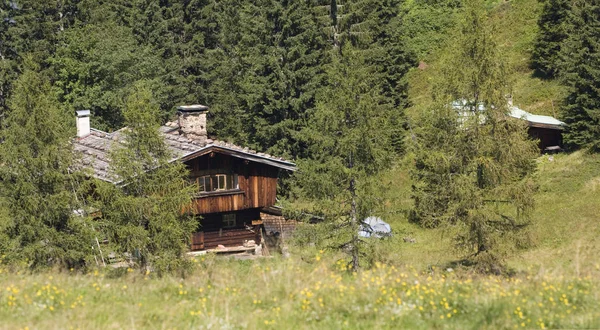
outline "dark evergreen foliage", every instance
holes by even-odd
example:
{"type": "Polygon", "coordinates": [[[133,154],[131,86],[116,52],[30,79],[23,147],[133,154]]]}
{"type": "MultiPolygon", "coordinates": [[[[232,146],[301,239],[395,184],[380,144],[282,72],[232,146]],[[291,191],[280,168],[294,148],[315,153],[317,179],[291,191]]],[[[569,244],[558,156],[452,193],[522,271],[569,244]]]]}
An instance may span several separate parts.
{"type": "Polygon", "coordinates": [[[116,130],[123,126],[123,115],[124,101],[134,83],[142,79],[150,79],[155,78],[155,85],[160,85],[156,75],[161,72],[160,61],[149,48],[137,44],[130,28],[108,21],[95,24],[81,25],[64,32],[61,38],[61,44],[51,61],[56,78],[56,86],[60,88],[60,99],[74,109],[87,109],[92,110],[92,126],[106,131],[116,130]]]}
{"type": "Polygon", "coordinates": [[[219,20],[219,47],[212,54],[216,62],[211,75],[210,98],[212,106],[211,129],[239,143],[245,143],[260,149],[283,155],[294,156],[300,155],[304,149],[297,133],[304,124],[305,112],[314,106],[314,96],[323,83],[323,66],[327,61],[326,53],[328,46],[315,14],[312,1],[266,1],[260,3],[223,4],[219,20]]]}
{"type": "Polygon", "coordinates": [[[73,24],[77,10],[78,0],[51,1],[45,0],[2,0],[0,4],[0,114],[7,110],[6,101],[10,98],[12,82],[18,77],[23,62],[23,58],[27,57],[29,61],[34,61],[42,71],[48,67],[48,60],[56,48],[59,35],[73,24]]]}
{"type": "Polygon", "coordinates": [[[538,22],[539,30],[534,46],[531,59],[531,67],[540,75],[551,78],[556,76],[559,71],[560,59],[559,55],[563,41],[568,37],[568,18],[571,7],[571,0],[545,0],[543,10],[538,22]]]}
{"type": "Polygon", "coordinates": [[[560,68],[562,81],[569,89],[569,93],[563,103],[562,118],[568,125],[568,130],[565,135],[565,142],[573,148],[586,147],[591,147],[595,150],[600,150],[600,4],[594,1],[576,1],[569,19],[572,27],[569,37],[565,40],[561,50],[562,64],[560,68]]]}

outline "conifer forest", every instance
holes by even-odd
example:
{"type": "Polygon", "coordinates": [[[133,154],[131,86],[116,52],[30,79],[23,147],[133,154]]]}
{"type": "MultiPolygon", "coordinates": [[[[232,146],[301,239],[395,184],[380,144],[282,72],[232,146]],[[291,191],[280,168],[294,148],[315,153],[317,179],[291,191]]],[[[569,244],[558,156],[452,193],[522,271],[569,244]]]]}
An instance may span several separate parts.
{"type": "Polygon", "coordinates": [[[259,329],[561,329],[600,328],[600,0],[0,0],[0,329],[259,329]]]}

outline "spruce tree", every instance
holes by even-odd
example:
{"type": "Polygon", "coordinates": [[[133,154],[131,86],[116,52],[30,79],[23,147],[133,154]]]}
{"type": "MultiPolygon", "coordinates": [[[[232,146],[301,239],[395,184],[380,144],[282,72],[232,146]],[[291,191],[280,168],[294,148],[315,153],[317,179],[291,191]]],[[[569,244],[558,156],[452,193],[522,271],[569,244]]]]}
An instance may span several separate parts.
{"type": "Polygon", "coordinates": [[[92,126],[107,131],[117,130],[122,127],[124,121],[122,111],[128,91],[135,82],[144,79],[154,81],[154,91],[163,88],[158,77],[162,71],[160,67],[160,59],[147,47],[139,46],[132,33],[132,29],[109,20],[103,20],[84,25],[79,25],[64,32],[60,37],[61,45],[50,60],[56,79],[56,84],[60,89],[60,100],[75,109],[90,109],[93,113],[92,126]]]}
{"type": "Polygon", "coordinates": [[[400,9],[401,1],[393,0],[355,0],[346,2],[338,27],[340,40],[346,38],[357,47],[364,51],[369,64],[374,66],[384,80],[382,86],[386,97],[393,101],[396,114],[390,118],[393,122],[393,144],[397,153],[402,153],[405,148],[403,142],[405,134],[405,125],[404,110],[408,105],[407,97],[408,93],[408,85],[405,77],[411,67],[416,66],[416,56],[408,49],[403,32],[403,13],[400,9]]]}
{"type": "Polygon", "coordinates": [[[7,100],[9,97],[11,83],[14,81],[17,74],[16,65],[14,59],[16,54],[11,46],[9,28],[14,24],[14,20],[11,17],[11,8],[9,2],[2,1],[0,4],[0,115],[4,114],[7,108],[7,100]]]}
{"type": "Polygon", "coordinates": [[[355,271],[361,265],[360,258],[365,252],[366,242],[359,237],[359,230],[365,218],[379,211],[381,197],[378,192],[379,182],[378,174],[390,166],[394,155],[391,143],[390,116],[392,112],[392,103],[383,96],[380,76],[366,61],[361,52],[347,44],[337,50],[332,63],[327,70],[327,85],[318,93],[316,109],[311,110],[304,133],[309,141],[308,159],[299,161],[298,182],[304,195],[315,201],[315,212],[324,215],[328,235],[319,242],[330,247],[339,248],[349,253],[349,269],[355,271]]]}
{"type": "Polygon", "coordinates": [[[539,30],[531,57],[531,66],[540,75],[551,78],[556,76],[559,70],[560,60],[559,55],[563,41],[568,37],[568,18],[571,7],[571,0],[546,0],[540,17],[538,21],[539,30]]]}
{"type": "Polygon", "coordinates": [[[163,111],[172,110],[176,104],[208,104],[208,90],[211,66],[213,63],[209,53],[215,49],[218,35],[219,4],[209,0],[173,1],[143,0],[134,9],[131,21],[131,26],[134,35],[140,45],[147,46],[161,59],[162,68],[159,75],[162,87],[158,92],[163,111]]]}
{"type": "Polygon", "coordinates": [[[252,113],[255,133],[254,139],[261,149],[277,154],[293,157],[304,156],[303,143],[298,135],[304,124],[306,111],[315,107],[315,95],[324,82],[324,68],[328,61],[326,36],[316,22],[313,5],[313,1],[279,1],[280,6],[276,13],[277,17],[271,18],[274,22],[273,31],[273,59],[269,64],[269,69],[272,73],[266,86],[268,90],[264,106],[257,108],[258,112],[252,113]]]}
{"type": "Polygon", "coordinates": [[[14,92],[9,102],[9,111],[5,123],[6,127],[1,131],[0,156],[0,195],[6,216],[1,219],[0,230],[3,241],[0,245],[0,254],[6,255],[7,260],[28,265],[32,268],[55,265],[67,268],[85,266],[92,252],[92,230],[87,218],[76,216],[75,211],[82,208],[81,199],[76,197],[83,177],[74,170],[74,156],[70,141],[74,131],[70,121],[73,117],[62,109],[49,82],[48,78],[32,69],[40,69],[28,61],[28,67],[14,84],[14,92]]]}
{"type": "Polygon", "coordinates": [[[57,41],[61,33],[73,24],[77,10],[77,4],[79,0],[48,1],[44,0],[6,0],[0,2],[0,114],[7,110],[6,102],[11,96],[11,85],[21,72],[20,68],[23,64],[23,59],[27,57],[29,61],[34,61],[44,70],[50,64],[46,61],[52,56],[57,45],[57,41]]]}
{"type": "Polygon", "coordinates": [[[215,8],[214,14],[217,20],[218,35],[215,49],[210,52],[210,66],[208,91],[209,95],[207,103],[211,106],[211,120],[208,128],[210,134],[218,132],[220,138],[227,139],[235,143],[256,147],[251,144],[254,127],[252,122],[251,113],[262,103],[263,97],[261,93],[266,92],[266,76],[269,73],[264,70],[264,62],[272,60],[271,53],[263,51],[267,48],[265,37],[271,37],[271,31],[264,13],[266,9],[245,1],[235,0],[226,0],[219,3],[215,8]]]}
{"type": "Polygon", "coordinates": [[[183,162],[171,161],[173,157],[170,153],[159,130],[160,106],[153,100],[151,89],[144,83],[137,83],[126,101],[126,107],[123,114],[127,128],[123,132],[122,143],[116,143],[111,150],[111,172],[120,183],[116,186],[108,183],[98,182],[101,209],[103,217],[102,228],[106,233],[114,251],[123,256],[135,259],[143,271],[151,267],[160,273],[184,270],[189,264],[185,255],[192,232],[197,229],[198,222],[190,212],[194,187],[188,180],[188,172],[183,162]]]}
{"type": "Polygon", "coordinates": [[[249,2],[231,0],[219,3],[215,8],[218,34],[215,49],[209,52],[214,64],[209,74],[209,102],[212,106],[211,131],[234,142],[281,155],[294,156],[302,154],[304,150],[299,134],[305,120],[305,112],[314,106],[315,94],[323,83],[323,66],[327,61],[327,43],[325,35],[318,24],[313,1],[278,1],[268,0],[249,2]]]}
{"type": "Polygon", "coordinates": [[[442,226],[454,232],[458,248],[465,252],[468,259],[485,271],[499,271],[503,256],[525,240],[529,214],[533,207],[533,195],[535,188],[531,175],[535,168],[535,159],[538,152],[534,141],[528,139],[524,122],[509,117],[509,110],[505,96],[510,90],[506,83],[506,68],[493,35],[493,30],[482,4],[476,0],[469,0],[465,4],[459,29],[454,38],[455,42],[449,48],[438,76],[440,80],[434,88],[433,104],[425,110],[418,122],[414,147],[415,165],[412,174],[414,180],[413,193],[415,204],[413,219],[427,226],[442,226]]]}
{"type": "Polygon", "coordinates": [[[567,131],[564,136],[566,144],[573,148],[590,147],[594,150],[600,150],[600,4],[594,1],[577,1],[574,5],[572,14],[569,19],[572,28],[561,49],[561,81],[570,91],[563,102],[562,117],[568,126],[567,131]]]}

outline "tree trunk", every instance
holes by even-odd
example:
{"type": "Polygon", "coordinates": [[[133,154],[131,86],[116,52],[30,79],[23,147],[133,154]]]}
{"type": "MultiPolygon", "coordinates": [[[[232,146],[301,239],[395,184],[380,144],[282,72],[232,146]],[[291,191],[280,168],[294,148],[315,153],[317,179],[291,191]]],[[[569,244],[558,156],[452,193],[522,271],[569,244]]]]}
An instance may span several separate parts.
{"type": "Polygon", "coordinates": [[[357,271],[359,266],[359,262],[358,233],[358,223],[356,205],[356,193],[355,180],[354,178],[350,180],[350,185],[349,189],[351,196],[350,225],[352,233],[351,247],[350,251],[352,259],[351,264],[351,271],[357,271]]]}

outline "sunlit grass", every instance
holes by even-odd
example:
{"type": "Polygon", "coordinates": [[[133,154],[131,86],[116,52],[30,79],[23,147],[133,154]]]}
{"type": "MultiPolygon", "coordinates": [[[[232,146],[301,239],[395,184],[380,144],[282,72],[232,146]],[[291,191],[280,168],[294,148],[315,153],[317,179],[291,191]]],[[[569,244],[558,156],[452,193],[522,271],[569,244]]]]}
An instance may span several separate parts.
{"type": "Polygon", "coordinates": [[[176,328],[393,328],[399,327],[420,328],[588,328],[600,326],[600,306],[596,279],[600,274],[597,270],[580,278],[526,276],[513,278],[491,277],[474,277],[433,267],[428,273],[410,267],[402,268],[377,264],[373,269],[357,273],[347,273],[344,262],[336,262],[332,256],[318,255],[311,261],[267,259],[252,262],[231,260],[199,259],[195,273],[184,279],[175,277],[157,278],[137,272],[125,273],[116,278],[103,271],[86,274],[56,273],[29,275],[3,272],[0,276],[0,311],[1,327],[8,328],[176,328]]]}

